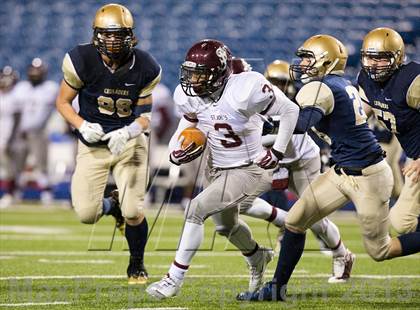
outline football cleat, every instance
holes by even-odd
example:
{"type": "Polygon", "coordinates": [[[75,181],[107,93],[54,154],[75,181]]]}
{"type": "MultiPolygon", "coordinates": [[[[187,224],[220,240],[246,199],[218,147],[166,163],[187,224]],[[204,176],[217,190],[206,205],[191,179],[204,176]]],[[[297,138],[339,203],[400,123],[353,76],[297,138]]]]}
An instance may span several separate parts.
{"type": "Polygon", "coordinates": [[[237,295],[236,298],[239,301],[285,301],[286,299],[286,289],[279,292],[277,292],[276,288],[276,284],[272,281],[268,282],[266,282],[262,288],[255,292],[242,292],[237,295]]]}
{"type": "Polygon", "coordinates": [[[147,287],[146,292],[151,296],[158,299],[163,299],[172,297],[176,296],[179,292],[182,285],[182,282],[178,282],[176,281],[167,274],[160,281],[152,283],[152,284],[147,287]]]}
{"type": "Polygon", "coordinates": [[[266,248],[261,248],[257,251],[261,256],[259,262],[254,266],[253,266],[248,263],[249,264],[250,274],[249,286],[248,288],[249,292],[254,292],[258,290],[262,285],[265,271],[268,264],[273,258],[274,256],[274,251],[270,249],[266,248]]]}
{"type": "Polygon", "coordinates": [[[352,268],[354,264],[356,256],[351,252],[347,250],[346,256],[333,258],[333,276],[328,279],[328,283],[344,283],[348,281],[350,277],[352,268]]]}
{"type": "Polygon", "coordinates": [[[123,216],[122,215],[120,207],[119,198],[119,194],[118,190],[113,190],[110,195],[110,197],[113,201],[111,209],[109,212],[109,215],[113,216],[116,222],[116,228],[120,231],[121,235],[125,236],[125,221],[123,216]]]}
{"type": "Polygon", "coordinates": [[[148,274],[145,268],[142,260],[132,257],[130,257],[130,261],[129,265],[127,269],[128,280],[128,284],[146,284],[148,279],[148,274]]]}

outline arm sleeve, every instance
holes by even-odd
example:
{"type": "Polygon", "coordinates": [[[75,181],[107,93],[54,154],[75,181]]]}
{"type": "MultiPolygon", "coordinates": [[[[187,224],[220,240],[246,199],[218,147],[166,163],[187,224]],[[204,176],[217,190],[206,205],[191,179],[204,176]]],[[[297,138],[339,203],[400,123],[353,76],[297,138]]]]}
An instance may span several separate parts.
{"type": "Polygon", "coordinates": [[[294,133],[301,134],[306,132],[320,121],[324,115],[322,110],[321,110],[316,107],[306,107],[300,111],[299,116],[294,133]]]}
{"type": "Polygon", "coordinates": [[[408,89],[406,99],[408,106],[416,110],[420,111],[420,75],[417,75],[417,76],[413,81],[408,89]]]}
{"type": "Polygon", "coordinates": [[[76,70],[69,54],[67,52],[64,58],[62,65],[62,69],[64,76],[64,81],[71,87],[76,90],[78,90],[83,87],[83,83],[76,70]]]}
{"type": "Polygon", "coordinates": [[[177,130],[174,133],[171,138],[169,142],[169,152],[172,152],[176,147],[179,136],[181,134],[184,129],[191,127],[196,127],[197,123],[188,121],[187,119],[183,117],[183,118],[180,119],[177,130]]]}
{"type": "Polygon", "coordinates": [[[299,109],[297,105],[293,102],[282,92],[275,86],[273,90],[275,96],[272,104],[268,108],[265,115],[278,115],[279,119],[279,127],[277,136],[273,146],[274,149],[282,153],[286,151],[287,146],[295,128],[296,124],[299,114],[299,109]]]}
{"type": "Polygon", "coordinates": [[[303,86],[297,95],[296,100],[300,107],[304,108],[307,107],[315,107],[321,110],[324,115],[328,115],[333,112],[334,106],[334,96],[332,91],[326,84],[319,81],[313,81],[303,86]]]}

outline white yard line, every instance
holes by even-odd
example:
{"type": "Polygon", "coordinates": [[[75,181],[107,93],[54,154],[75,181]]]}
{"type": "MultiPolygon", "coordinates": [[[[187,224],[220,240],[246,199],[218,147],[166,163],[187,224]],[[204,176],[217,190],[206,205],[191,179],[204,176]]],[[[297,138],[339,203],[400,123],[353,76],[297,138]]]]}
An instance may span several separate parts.
{"type": "Polygon", "coordinates": [[[14,256],[0,256],[0,260],[14,259],[16,257],[14,256]]]}
{"type": "Polygon", "coordinates": [[[66,305],[70,304],[70,302],[66,302],[56,301],[54,302],[43,302],[35,303],[31,302],[25,303],[8,303],[0,304],[0,307],[17,307],[34,306],[59,305],[66,305]]]}
{"type": "Polygon", "coordinates": [[[58,228],[48,227],[34,226],[12,225],[1,225],[0,228],[0,232],[11,232],[15,233],[32,234],[44,234],[48,235],[61,234],[66,234],[72,232],[68,229],[62,228],[56,227],[58,228]]]}
{"type": "MultiPolygon", "coordinates": [[[[38,262],[42,263],[46,263],[51,264],[49,263],[60,264],[112,264],[116,262],[113,260],[75,260],[45,259],[38,259],[38,262]]],[[[167,264],[147,264],[148,269],[149,268],[167,268],[170,266],[167,264]]],[[[190,267],[192,268],[190,269],[206,269],[210,267],[209,265],[194,265],[190,267]]]]}
{"type": "MultiPolygon", "coordinates": [[[[0,251],[0,255],[5,256],[11,255],[12,256],[102,256],[122,256],[126,257],[128,255],[128,251],[0,251]]],[[[227,257],[240,256],[239,251],[200,251],[200,250],[196,252],[196,256],[207,257],[227,257]]],[[[145,253],[145,256],[159,256],[157,257],[174,256],[176,249],[170,249],[172,250],[159,251],[153,250],[145,253]]],[[[302,257],[311,258],[324,258],[329,259],[331,258],[322,253],[318,252],[314,252],[304,252],[302,257]]],[[[398,260],[411,259],[419,260],[420,258],[419,254],[412,255],[403,257],[399,257],[398,260]]],[[[365,253],[354,253],[357,258],[367,258],[371,259],[369,255],[365,253]]]]}
{"type": "Polygon", "coordinates": [[[44,259],[38,259],[38,262],[43,263],[47,263],[66,264],[111,264],[115,262],[114,260],[62,260],[56,259],[58,260],[44,259]]]}
{"type": "MultiPolygon", "coordinates": [[[[0,281],[17,280],[41,280],[64,279],[124,279],[127,277],[124,275],[53,275],[49,276],[18,276],[0,277],[0,281]]],[[[387,279],[420,279],[420,275],[404,275],[364,274],[360,274],[358,275],[352,275],[351,278],[372,279],[376,279],[380,280],[387,279]]],[[[221,275],[208,275],[204,274],[202,275],[188,275],[188,278],[218,278],[222,279],[227,278],[249,278],[249,275],[232,274],[232,275],[225,274],[221,275]]],[[[331,274],[318,273],[320,274],[299,274],[293,275],[293,278],[327,278],[331,276],[331,274]]],[[[160,278],[162,275],[152,275],[151,278],[160,278]]],[[[265,275],[268,277],[272,277],[274,275],[269,273],[265,275]]]]}

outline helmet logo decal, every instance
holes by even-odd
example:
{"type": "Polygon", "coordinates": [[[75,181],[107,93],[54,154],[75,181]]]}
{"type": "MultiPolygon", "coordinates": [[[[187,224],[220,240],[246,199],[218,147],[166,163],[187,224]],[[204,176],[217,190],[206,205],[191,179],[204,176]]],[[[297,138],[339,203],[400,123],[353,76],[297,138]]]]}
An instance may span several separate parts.
{"type": "Polygon", "coordinates": [[[219,57],[222,67],[221,69],[223,70],[225,69],[227,65],[227,61],[228,57],[226,50],[224,47],[218,47],[216,51],[216,55],[219,57]]]}
{"type": "Polygon", "coordinates": [[[189,61],[185,61],[183,64],[183,66],[194,68],[198,66],[197,65],[195,62],[189,61]]]}

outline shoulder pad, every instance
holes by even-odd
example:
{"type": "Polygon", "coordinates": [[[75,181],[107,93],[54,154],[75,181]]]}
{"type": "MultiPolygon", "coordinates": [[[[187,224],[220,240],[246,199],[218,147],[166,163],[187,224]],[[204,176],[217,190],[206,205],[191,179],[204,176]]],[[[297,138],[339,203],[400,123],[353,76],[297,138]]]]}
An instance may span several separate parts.
{"type": "Polygon", "coordinates": [[[302,108],[309,107],[316,107],[322,110],[326,116],[334,110],[334,96],[332,91],[329,86],[322,82],[318,81],[312,81],[301,88],[296,97],[296,101],[302,108]]]}
{"type": "Polygon", "coordinates": [[[407,92],[407,96],[406,99],[408,106],[416,110],[420,111],[420,74],[416,76],[416,77],[410,85],[407,92]]]}

